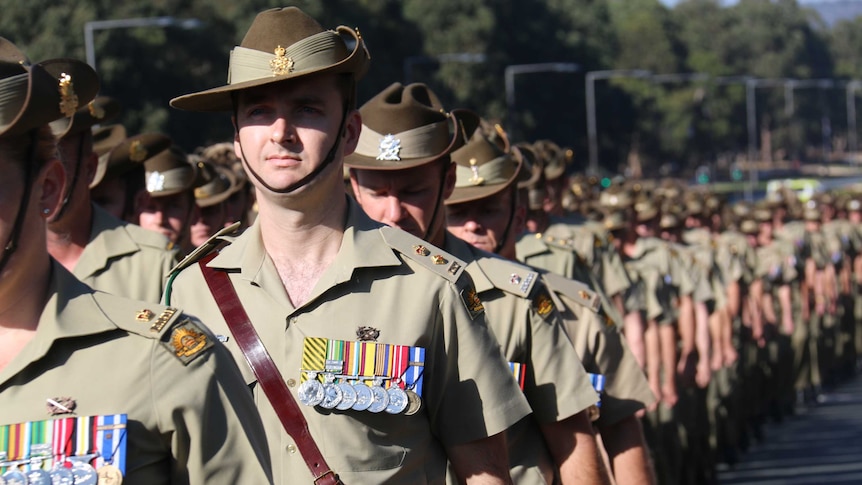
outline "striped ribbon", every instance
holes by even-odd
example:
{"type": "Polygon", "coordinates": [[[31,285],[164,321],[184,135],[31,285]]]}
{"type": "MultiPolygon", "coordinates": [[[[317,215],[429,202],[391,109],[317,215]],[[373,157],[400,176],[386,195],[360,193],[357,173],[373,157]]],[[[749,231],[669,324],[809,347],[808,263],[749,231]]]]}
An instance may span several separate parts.
{"type": "MultiPolygon", "coordinates": [[[[325,366],[328,339],[324,338],[318,338],[306,337],[304,341],[302,359],[301,363],[303,371],[323,371],[325,366]]],[[[305,382],[309,377],[303,372],[301,376],[301,382],[305,382]]],[[[317,379],[320,380],[320,375],[317,379]]]]}
{"type": "Polygon", "coordinates": [[[515,362],[509,362],[508,365],[509,365],[510,371],[518,384],[522,392],[525,387],[526,364],[519,363],[515,362]]]}
{"type": "Polygon", "coordinates": [[[605,376],[600,374],[596,374],[588,373],[592,385],[594,389],[599,395],[600,398],[596,405],[597,407],[601,407],[601,396],[605,388],[605,376]]]}

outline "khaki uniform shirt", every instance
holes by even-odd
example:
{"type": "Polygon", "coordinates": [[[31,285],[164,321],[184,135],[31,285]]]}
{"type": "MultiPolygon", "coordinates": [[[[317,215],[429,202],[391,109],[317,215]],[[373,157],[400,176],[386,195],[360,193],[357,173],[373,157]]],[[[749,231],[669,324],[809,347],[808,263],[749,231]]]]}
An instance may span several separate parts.
{"type": "Polygon", "coordinates": [[[205,330],[178,312],[173,313],[158,305],[138,302],[94,291],[76,279],[58,264],[54,263],[49,300],[42,313],[35,336],[0,374],[0,425],[73,416],[128,414],[126,475],[123,484],[270,484],[270,468],[264,432],[249,391],[229,353],[205,330]],[[190,350],[183,359],[176,357],[174,343],[184,332],[195,332],[196,340],[211,346],[190,350]],[[46,399],[71,398],[76,402],[75,415],[50,416],[46,399]],[[150,309],[149,319],[135,317],[143,309],[150,309]],[[150,331],[161,320],[162,330],[150,331]]]}
{"type": "Polygon", "coordinates": [[[591,298],[584,298],[594,293],[585,284],[543,271],[542,278],[550,290],[562,314],[566,330],[587,372],[604,375],[605,381],[605,388],[601,398],[600,414],[597,423],[600,427],[614,424],[644,408],[655,400],[644,374],[628,347],[622,334],[614,323],[599,305],[586,304],[591,298]]]}
{"type": "Polygon", "coordinates": [[[673,323],[675,316],[673,310],[673,293],[672,260],[670,252],[666,243],[658,238],[637,238],[634,254],[623,257],[624,264],[630,278],[635,284],[628,293],[625,302],[627,312],[638,311],[645,312],[647,320],[655,320],[661,323],[673,323]]]}
{"type": "Polygon", "coordinates": [[[725,282],[732,282],[737,281],[746,284],[751,284],[753,277],[753,269],[756,262],[753,248],[749,244],[745,235],[736,231],[727,230],[721,233],[717,240],[716,262],[725,282]]]}
{"type": "Polygon", "coordinates": [[[167,238],[157,233],[117,219],[93,203],[93,216],[92,227],[89,241],[73,271],[74,275],[94,289],[137,300],[159,303],[169,271],[177,262],[177,250],[169,248],[170,243],[167,238]]]}
{"type": "MultiPolygon", "coordinates": [[[[498,434],[529,414],[530,409],[507,367],[480,307],[468,310],[467,297],[474,291],[469,277],[461,269],[450,273],[456,258],[405,232],[371,221],[350,198],[347,221],[340,251],[315,286],[307,302],[295,309],[290,302],[276,268],[263,245],[258,221],[207,264],[213,268],[226,270],[244,307],[295,399],[300,385],[304,337],[356,341],[358,327],[368,326],[378,330],[378,343],[425,347],[424,390],[421,409],[414,415],[328,410],[299,404],[310,433],[328,464],[347,483],[444,483],[447,465],[444,445],[460,444],[498,434]],[[435,265],[430,260],[439,254],[447,264],[435,265]]],[[[179,274],[173,286],[173,303],[188,306],[188,312],[205,319],[215,332],[228,337],[226,346],[233,352],[249,384],[257,381],[231,335],[197,263],[179,274]]],[[[267,431],[275,483],[311,483],[312,478],[292,439],[285,431],[260,386],[252,386],[255,400],[267,431]]]]}
{"type": "MultiPolygon", "coordinates": [[[[477,293],[484,305],[489,326],[498,340],[504,357],[510,362],[526,364],[524,393],[532,409],[536,421],[545,424],[561,421],[586,409],[597,402],[598,397],[562,325],[562,319],[538,274],[525,267],[478,249],[447,233],[444,249],[467,263],[466,271],[474,282],[477,293]]],[[[553,483],[553,462],[545,452],[541,431],[530,419],[516,426],[507,431],[512,480],[516,483],[553,483]],[[536,462],[546,463],[552,467],[535,467],[536,462]]]]}

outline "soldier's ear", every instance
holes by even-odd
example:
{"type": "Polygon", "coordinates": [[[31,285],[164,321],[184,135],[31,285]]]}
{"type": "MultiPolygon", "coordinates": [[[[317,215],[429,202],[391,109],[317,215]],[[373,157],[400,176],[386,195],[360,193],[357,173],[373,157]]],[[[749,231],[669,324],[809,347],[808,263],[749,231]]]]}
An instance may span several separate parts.
{"type": "Polygon", "coordinates": [[[447,164],[444,175],[443,181],[444,185],[443,190],[443,200],[448,199],[452,194],[454,190],[457,179],[456,164],[452,161],[447,161],[446,164],[447,164]]]}

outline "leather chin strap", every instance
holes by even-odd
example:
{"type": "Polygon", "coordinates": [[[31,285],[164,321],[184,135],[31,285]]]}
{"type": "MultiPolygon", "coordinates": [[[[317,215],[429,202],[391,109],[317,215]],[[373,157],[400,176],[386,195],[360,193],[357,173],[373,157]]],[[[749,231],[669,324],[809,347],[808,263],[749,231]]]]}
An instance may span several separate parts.
{"type": "MultiPolygon", "coordinates": [[[[240,150],[244,167],[261,185],[271,192],[279,194],[289,194],[306,185],[314,178],[318,175],[334,161],[335,154],[340,144],[347,118],[349,102],[346,99],[343,108],[342,116],[336,139],[323,162],[313,171],[298,181],[282,189],[276,189],[267,184],[251,167],[246,158],[241,143],[240,150]]],[[[239,128],[235,128],[237,132],[239,128]]]]}
{"type": "Polygon", "coordinates": [[[507,224],[505,229],[502,234],[502,236],[498,242],[494,250],[494,253],[497,254],[501,251],[508,237],[512,227],[514,221],[515,209],[516,211],[517,194],[513,192],[510,198],[509,215],[507,224]]]}
{"type": "Polygon", "coordinates": [[[3,248],[3,253],[0,259],[0,274],[3,271],[11,256],[19,246],[20,235],[29,203],[31,194],[31,190],[36,142],[35,132],[31,132],[31,137],[28,149],[28,155],[24,165],[24,190],[12,230],[6,244],[3,248]]]}
{"type": "Polygon", "coordinates": [[[443,195],[446,182],[445,179],[448,167],[451,161],[447,160],[442,165],[440,181],[441,181],[435,201],[434,210],[430,219],[428,226],[425,231],[422,239],[427,241],[433,228],[440,211],[439,209],[443,204],[443,195]]]}
{"type": "Polygon", "coordinates": [[[79,140],[76,154],[77,154],[74,173],[73,174],[72,179],[67,189],[67,192],[57,211],[50,221],[53,222],[59,221],[64,215],[70,200],[78,182],[82,160],[84,144],[84,134],[79,135],[79,140]]]}

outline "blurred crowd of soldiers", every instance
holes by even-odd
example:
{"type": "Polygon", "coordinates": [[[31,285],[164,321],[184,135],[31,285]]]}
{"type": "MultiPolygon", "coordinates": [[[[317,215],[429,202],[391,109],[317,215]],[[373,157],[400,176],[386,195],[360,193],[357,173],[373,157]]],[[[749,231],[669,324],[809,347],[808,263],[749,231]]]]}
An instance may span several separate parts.
{"type": "MultiPolygon", "coordinates": [[[[47,220],[49,254],[91,287],[143,301],[171,303],[171,283],[177,304],[202,320],[237,357],[240,353],[203,281],[206,261],[220,261],[236,284],[246,271],[271,271],[244,289],[245,308],[261,333],[271,319],[287,329],[266,342],[286,351],[274,355],[298,399],[313,435],[337,435],[345,444],[324,452],[341,477],[371,483],[392,480],[406,483],[423,476],[461,481],[494,468],[471,458],[478,449],[497,461],[495,443],[507,446],[509,478],[517,483],[715,484],[718,464],[733,465],[752,442],[764,440],[763,425],[817,405],[825,388],[857,373],[862,345],[862,301],[856,297],[862,277],[862,193],[821,193],[803,201],[791,190],[778,190],[757,203],[737,202],[677,180],[613,180],[608,188],[580,173],[574,152],[549,140],[514,143],[503,128],[467,110],[445,109],[425,84],[392,84],[353,113],[354,80],[367,70],[368,55],[358,32],[350,30],[353,64],[321,64],[346,70],[330,83],[311,83],[279,44],[274,55],[249,60],[260,65],[253,85],[238,84],[174,99],[173,106],[185,109],[234,109],[237,139],[186,153],[162,133],[129,134],[117,120],[122,109],[116,100],[100,96],[78,110],[57,145],[67,177],[62,204],[47,220]],[[245,157],[256,143],[281,147],[299,143],[291,118],[305,116],[307,106],[268,119],[265,108],[237,112],[236,105],[260,103],[250,92],[278,107],[286,91],[266,86],[280,81],[292,89],[345,97],[336,140],[309,138],[315,169],[285,188],[273,189],[278,167],[298,161],[286,155],[245,157]],[[353,265],[339,291],[313,291],[318,280],[328,284],[330,258],[308,282],[288,271],[287,259],[301,256],[265,240],[261,219],[282,230],[289,225],[282,205],[297,213],[332,206],[339,244],[330,248],[353,265]],[[410,366],[427,368],[427,397],[392,374],[364,385],[365,374],[338,376],[307,366],[321,340],[330,366],[333,345],[376,343],[381,331],[401,340],[373,344],[382,349],[429,347],[428,361],[411,359],[410,366]],[[356,387],[390,396],[372,415],[347,397],[356,387]],[[330,191],[327,167],[340,159],[347,196],[341,197],[341,166],[330,191]],[[351,343],[351,312],[371,315],[351,343]],[[271,309],[261,286],[275,287],[284,304],[271,309]],[[393,439],[410,443],[385,466],[367,465],[388,460],[393,439]],[[420,418],[400,421],[385,414],[414,416],[421,409],[420,418]],[[468,393],[459,379],[476,383],[468,393]],[[336,319],[325,308],[341,308],[336,319]]],[[[297,449],[281,431],[273,406],[251,385],[267,433],[276,483],[288,483],[307,470],[293,456],[297,449]]],[[[275,9],[260,16],[280,19],[276,26],[304,25],[315,36],[333,36],[296,9],[275,9]]],[[[307,94],[314,117],[325,111],[307,94]]]]}

